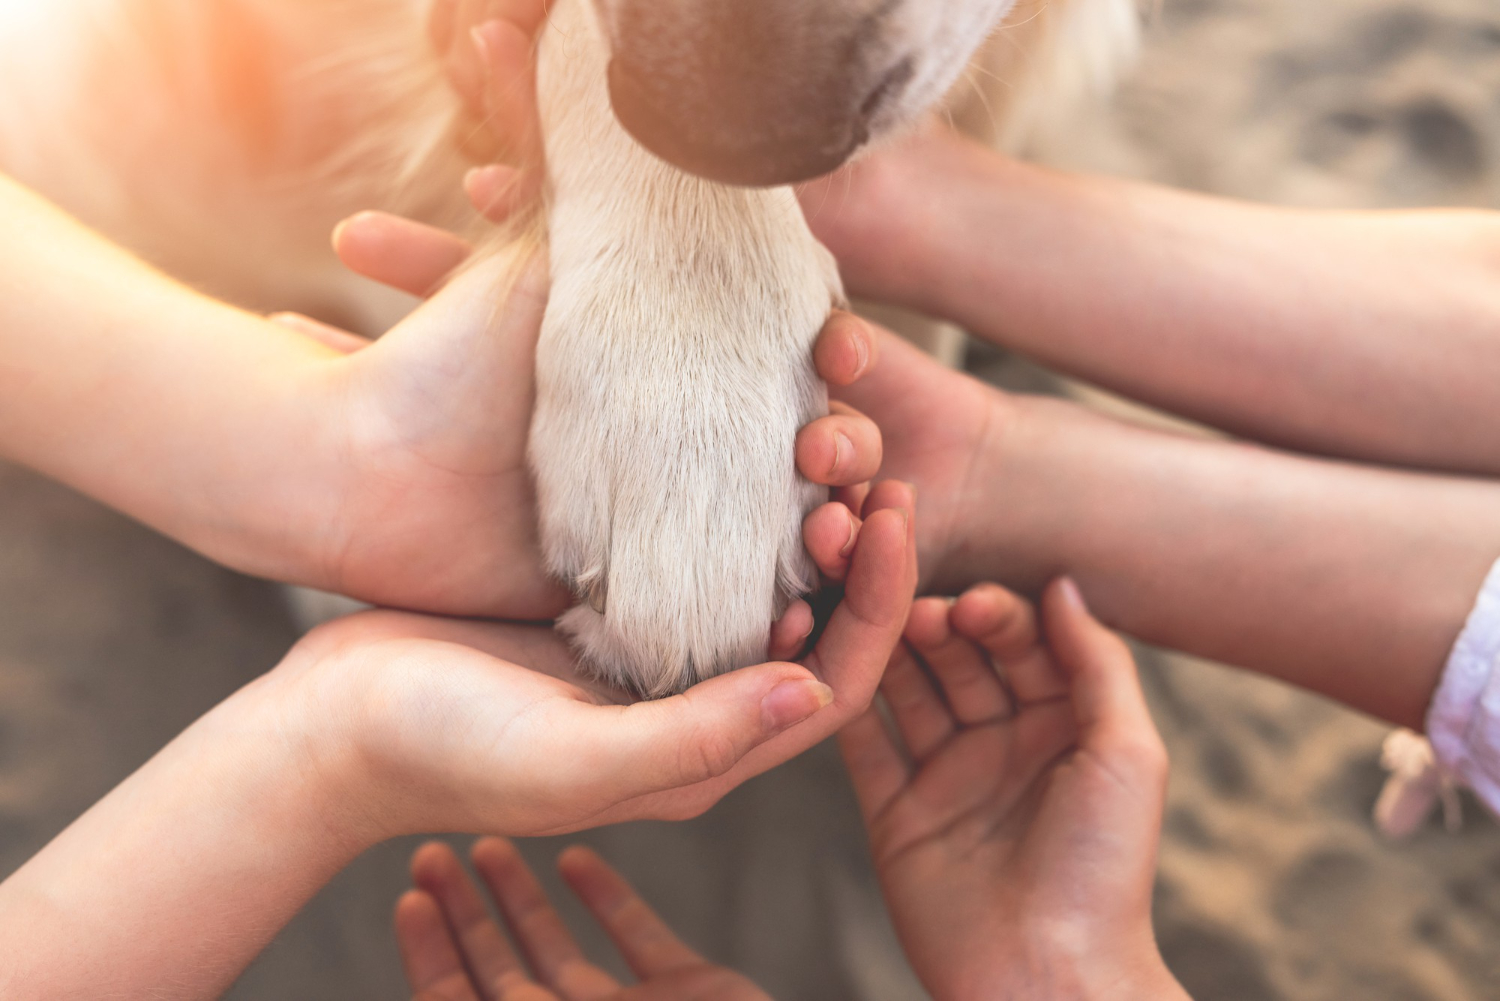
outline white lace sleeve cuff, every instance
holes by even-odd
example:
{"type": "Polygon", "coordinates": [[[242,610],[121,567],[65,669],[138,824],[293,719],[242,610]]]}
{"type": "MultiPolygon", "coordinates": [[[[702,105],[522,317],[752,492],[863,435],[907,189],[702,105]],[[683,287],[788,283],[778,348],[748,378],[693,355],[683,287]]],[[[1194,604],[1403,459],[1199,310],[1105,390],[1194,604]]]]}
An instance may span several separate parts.
{"type": "Polygon", "coordinates": [[[1427,717],[1427,734],[1439,764],[1446,774],[1471,788],[1492,811],[1500,815],[1500,562],[1496,563],[1486,580],[1474,608],[1452,652],[1427,717]]]}

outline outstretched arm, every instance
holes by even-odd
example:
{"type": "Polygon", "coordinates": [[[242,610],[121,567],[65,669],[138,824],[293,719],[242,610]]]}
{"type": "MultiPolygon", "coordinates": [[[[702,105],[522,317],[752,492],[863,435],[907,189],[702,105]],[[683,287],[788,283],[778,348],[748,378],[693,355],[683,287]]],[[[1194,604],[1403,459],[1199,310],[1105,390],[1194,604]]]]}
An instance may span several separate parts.
{"type": "Polygon", "coordinates": [[[873,155],[843,173],[803,191],[803,203],[815,230],[838,256],[851,292],[952,320],[977,334],[1065,372],[1162,408],[1259,441],[1312,452],[1463,473],[1500,474],[1500,377],[1500,214],[1470,211],[1336,212],[1271,208],[1101,177],[1067,175],[1013,161],[935,128],[873,155]]]}
{"type": "Polygon", "coordinates": [[[1491,563],[1500,555],[1500,483],[1316,460],[1245,444],[1204,440],[1138,427],[1053,399],[1006,395],[944,367],[886,334],[870,376],[842,392],[845,400],[870,415],[885,431],[885,474],[916,484],[924,586],[950,593],[989,578],[1031,591],[1058,574],[1073,575],[1106,622],[1146,641],[1267,673],[1404,725],[1419,728],[1439,674],[1491,563]]]}
{"type": "Polygon", "coordinates": [[[314,631],[275,671],[246,687],[189,729],[0,886],[0,997],[216,997],[318,888],[361,851],[388,837],[426,831],[467,831],[533,836],[644,818],[677,819],[700,814],[735,786],[825,740],[868,705],[905,621],[916,576],[908,493],[893,485],[882,490],[891,503],[866,519],[856,545],[843,601],[804,664],[768,663],[716,678],[674,698],[627,705],[575,676],[569,651],[553,631],[387,613],[357,616],[314,631]]]}

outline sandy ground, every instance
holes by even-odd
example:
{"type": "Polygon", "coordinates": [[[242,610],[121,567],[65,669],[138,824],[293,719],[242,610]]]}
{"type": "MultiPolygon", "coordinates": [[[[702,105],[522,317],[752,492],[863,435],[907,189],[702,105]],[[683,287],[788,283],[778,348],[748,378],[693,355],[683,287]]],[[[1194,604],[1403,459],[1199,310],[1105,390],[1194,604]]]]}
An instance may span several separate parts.
{"type": "MultiPolygon", "coordinates": [[[[1217,667],[1148,655],[1145,677],[1175,763],[1158,895],[1158,929],[1165,955],[1196,997],[1229,1001],[1272,999],[1474,999],[1500,996],[1500,833],[1471,803],[1464,831],[1453,837],[1432,826],[1400,848],[1380,844],[1365,819],[1382,779],[1374,761],[1384,728],[1310,697],[1217,667]]],[[[1049,159],[1238,196],[1305,205],[1500,205],[1500,17],[1491,0],[1431,0],[1418,6],[1353,0],[1165,0],[1140,70],[1108,117],[1069,129],[1045,150],[1049,159]]],[[[296,635],[278,589],[219,570],[120,517],[20,471],[0,468],[0,876],[12,870],[200,713],[276,661],[296,635]]],[[[879,909],[855,811],[834,756],[825,748],[744,788],[699,822],[677,825],[628,825],[583,838],[617,862],[690,940],[716,958],[746,970],[783,1001],[918,999],[879,909]]],[[[405,998],[389,931],[388,910],[404,885],[405,842],[371,851],[326,889],[242,978],[231,998],[405,998]]],[[[1033,379],[1002,359],[978,352],[974,368],[999,379],[1033,379]]],[[[531,858],[546,863],[562,842],[529,843],[531,858]]]]}

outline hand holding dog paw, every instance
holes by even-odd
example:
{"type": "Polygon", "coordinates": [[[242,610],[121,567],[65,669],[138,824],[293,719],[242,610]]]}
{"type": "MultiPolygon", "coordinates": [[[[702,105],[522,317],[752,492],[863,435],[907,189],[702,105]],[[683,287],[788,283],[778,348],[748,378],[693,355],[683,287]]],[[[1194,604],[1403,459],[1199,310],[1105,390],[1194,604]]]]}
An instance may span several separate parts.
{"type": "Polygon", "coordinates": [[[845,594],[812,652],[801,664],[767,663],[715,678],[673,698],[634,703],[580,679],[568,646],[552,629],[452,620],[392,612],[370,612],[326,625],[305,638],[269,679],[287,719],[306,721],[307,739],[318,745],[317,760],[331,762],[360,830],[350,836],[368,843],[419,831],[488,831],[523,836],[559,833],[634,819],[680,819],[701,813],[742,782],[786,761],[833,734],[868,705],[904,623],[917,578],[909,490],[887,483],[871,494],[874,506],[857,539],[845,594]]]}
{"type": "Polygon", "coordinates": [[[977,586],[954,603],[926,598],[913,607],[905,639],[880,685],[905,754],[873,710],[845,728],[840,743],[869,828],[873,855],[898,933],[920,978],[936,998],[1010,997],[1159,998],[1185,997],[1162,963],[1151,932],[1151,896],[1168,766],[1126,646],[1091,617],[1072,583],[1058,582],[1046,591],[1039,621],[1031,605],[994,585],[977,586]]]}
{"type": "Polygon", "coordinates": [[[640,982],[628,988],[589,962],[513,844],[500,838],[485,838],[473,846],[472,861],[492,899],[498,906],[514,947],[495,922],[451,849],[440,843],[428,843],[413,856],[412,871],[417,888],[403,896],[396,907],[395,926],[408,981],[417,1001],[479,1001],[496,997],[508,1001],[668,1001],[770,1001],[766,994],[739,974],[708,962],[682,942],[622,877],[590,850],[573,847],[558,859],[558,870],[607,933],[640,982]]]}
{"type": "MultiPolygon", "coordinates": [[[[534,350],[546,296],[541,266],[494,258],[461,275],[452,289],[448,280],[473,253],[470,244],[447,232],[383,213],[364,213],[347,220],[335,233],[335,247],[347,267],[361,275],[431,301],[376,345],[301,317],[281,316],[280,321],[350,356],[327,370],[339,401],[355,404],[356,440],[340,454],[361,469],[346,478],[346,500],[327,523],[332,536],[321,546],[333,579],[305,581],[384,604],[450,613],[538,619],[559,613],[569,599],[542,574],[534,527],[536,512],[524,455],[533,395],[534,350]],[[494,308],[493,288],[510,287],[510,299],[494,308]]],[[[814,483],[836,487],[867,483],[883,461],[880,434],[873,423],[845,404],[835,404],[832,414],[805,427],[795,443],[799,470],[814,483]]],[[[840,385],[860,378],[874,362],[873,332],[848,314],[834,314],[814,350],[824,377],[840,385]]],[[[845,577],[859,523],[834,504],[809,519],[808,548],[836,554],[817,560],[845,577]],[[840,535],[833,543],[825,540],[829,522],[840,535]]],[[[811,613],[800,604],[772,631],[771,657],[794,657],[812,628],[811,613]]]]}

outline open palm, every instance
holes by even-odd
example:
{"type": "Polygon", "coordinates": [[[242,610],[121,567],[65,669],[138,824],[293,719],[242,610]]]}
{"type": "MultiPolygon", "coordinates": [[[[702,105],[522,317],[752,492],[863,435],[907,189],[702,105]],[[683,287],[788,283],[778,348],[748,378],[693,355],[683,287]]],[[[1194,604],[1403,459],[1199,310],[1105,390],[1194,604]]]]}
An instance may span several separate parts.
{"type": "Polygon", "coordinates": [[[1081,964],[1114,962],[1095,943],[1115,943],[1124,957],[1153,956],[1149,911],[1165,776],[1165,755],[1140,695],[1128,649],[1090,619],[1065,585],[1048,591],[1046,643],[1030,604],[991,584],[970,591],[955,604],[928,598],[915,605],[906,632],[907,647],[893,658],[881,689],[908,755],[903,755],[873,712],[849,726],[840,740],[867,820],[874,859],[899,933],[918,974],[936,996],[1013,996],[1001,987],[1057,981],[1057,966],[1076,976],[1081,964]],[[1068,952],[1079,945],[1101,952],[1081,958],[1068,952]]]}
{"type": "Polygon", "coordinates": [[[686,946],[618,874],[593,853],[580,847],[568,850],[558,861],[563,876],[610,936],[639,981],[628,987],[588,960],[511,842],[489,837],[475,844],[471,858],[515,943],[508,941],[450,848],[437,842],[422,847],[413,858],[413,876],[418,888],[403,896],[396,909],[396,927],[407,976],[418,1001],[769,1001],[768,996],[742,975],[711,963],[686,946]]]}

